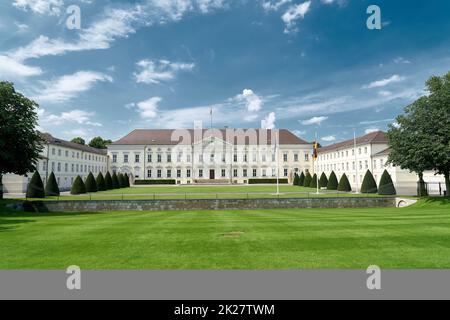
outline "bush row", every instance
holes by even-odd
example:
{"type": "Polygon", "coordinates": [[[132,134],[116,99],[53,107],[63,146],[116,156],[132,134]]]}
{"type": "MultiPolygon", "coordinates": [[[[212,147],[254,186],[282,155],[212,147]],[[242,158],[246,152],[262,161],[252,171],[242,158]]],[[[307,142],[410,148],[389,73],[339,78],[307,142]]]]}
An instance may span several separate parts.
{"type": "Polygon", "coordinates": [[[174,185],[176,184],[176,180],[170,179],[166,180],[162,179],[152,179],[148,180],[135,180],[134,184],[137,185],[174,185]]]}

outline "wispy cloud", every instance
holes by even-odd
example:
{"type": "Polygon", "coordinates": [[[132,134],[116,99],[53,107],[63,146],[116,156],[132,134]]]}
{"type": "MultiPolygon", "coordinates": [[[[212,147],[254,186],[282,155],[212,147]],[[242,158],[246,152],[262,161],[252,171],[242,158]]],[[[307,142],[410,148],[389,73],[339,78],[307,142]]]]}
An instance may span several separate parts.
{"type": "Polygon", "coordinates": [[[30,66],[23,63],[15,60],[7,56],[0,55],[0,77],[6,79],[17,79],[34,76],[40,76],[43,72],[41,68],[37,67],[30,66]]]}
{"type": "Polygon", "coordinates": [[[54,15],[56,16],[61,14],[61,8],[64,4],[64,0],[13,0],[13,6],[25,11],[30,11],[42,15],[54,15]]]}
{"type": "Polygon", "coordinates": [[[158,115],[158,106],[162,99],[161,97],[153,97],[138,103],[136,105],[139,114],[142,119],[153,119],[157,117],[158,115]]]}
{"type": "Polygon", "coordinates": [[[65,112],[58,114],[49,113],[44,109],[40,109],[38,113],[40,125],[62,125],[70,123],[82,124],[97,127],[101,127],[102,125],[101,123],[92,121],[92,119],[95,115],[95,112],[91,112],[77,109],[65,112]]]}
{"type": "Polygon", "coordinates": [[[328,119],[328,117],[322,116],[318,117],[314,117],[310,119],[302,121],[301,122],[302,125],[320,125],[320,124],[328,119]]]}
{"type": "Polygon", "coordinates": [[[145,59],[140,61],[136,64],[139,70],[139,71],[134,73],[134,76],[137,83],[152,84],[157,84],[168,81],[173,80],[179,72],[189,72],[193,70],[196,64],[190,63],[185,63],[171,62],[167,60],[149,60],[145,59]]]}
{"type": "Polygon", "coordinates": [[[406,80],[406,78],[402,76],[396,74],[388,78],[376,81],[373,82],[363,87],[364,89],[368,89],[384,87],[394,83],[402,82],[402,81],[406,80]]]}
{"type": "Polygon", "coordinates": [[[275,123],[276,121],[276,116],[275,112],[270,112],[261,122],[261,128],[264,129],[275,129],[276,127],[275,123]]]}
{"type": "Polygon", "coordinates": [[[321,140],[327,142],[331,142],[336,141],[336,137],[332,135],[328,136],[326,136],[321,138],[321,140]]]}
{"type": "Polygon", "coordinates": [[[302,19],[305,17],[306,13],[308,13],[310,9],[311,3],[311,1],[308,1],[292,6],[283,14],[282,19],[285,24],[285,28],[284,32],[287,33],[297,32],[298,30],[297,26],[296,25],[297,20],[302,19]]]}
{"type": "Polygon", "coordinates": [[[288,3],[290,3],[293,1],[291,0],[283,0],[271,1],[267,1],[263,0],[262,5],[265,11],[277,11],[283,6],[288,3]]]}

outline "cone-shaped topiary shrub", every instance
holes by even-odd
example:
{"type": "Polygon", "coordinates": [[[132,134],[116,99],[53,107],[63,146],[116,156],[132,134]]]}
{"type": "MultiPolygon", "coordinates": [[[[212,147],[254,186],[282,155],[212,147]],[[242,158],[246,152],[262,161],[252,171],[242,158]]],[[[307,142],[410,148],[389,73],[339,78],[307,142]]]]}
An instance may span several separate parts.
{"type": "Polygon", "coordinates": [[[106,185],[105,180],[103,176],[102,172],[100,172],[97,177],[96,180],[98,191],[106,191],[106,185]]]}
{"type": "Polygon", "coordinates": [[[105,182],[106,190],[112,190],[113,188],[112,176],[111,175],[109,171],[108,171],[105,176],[105,182]]]}
{"type": "Polygon", "coordinates": [[[418,183],[417,193],[419,197],[424,197],[428,196],[428,192],[427,187],[425,181],[424,181],[422,176],[420,176],[418,183]]]}
{"type": "Polygon", "coordinates": [[[311,183],[312,177],[310,173],[308,171],[307,174],[305,176],[304,182],[303,186],[306,187],[308,187],[309,188],[311,183]]]}
{"type": "Polygon", "coordinates": [[[361,188],[361,193],[372,194],[377,193],[378,191],[377,185],[375,180],[370,170],[367,170],[367,171],[363,180],[361,188]]]}
{"type": "Polygon", "coordinates": [[[36,171],[33,175],[28,185],[26,196],[28,198],[45,198],[45,191],[43,183],[41,178],[39,172],[36,171]]]}
{"type": "Polygon", "coordinates": [[[298,187],[299,186],[304,186],[305,178],[305,173],[304,175],[303,171],[299,177],[298,187]]]}
{"type": "Polygon", "coordinates": [[[309,187],[312,188],[317,188],[318,178],[317,179],[317,174],[314,174],[311,180],[309,187]]]}
{"type": "Polygon", "coordinates": [[[394,185],[391,177],[387,170],[385,170],[381,178],[379,187],[378,192],[379,195],[396,195],[396,189],[394,185]]]}
{"type": "Polygon", "coordinates": [[[98,192],[98,189],[96,181],[92,173],[93,172],[90,172],[86,180],[85,187],[86,185],[86,191],[89,193],[93,193],[98,192]]]}
{"type": "Polygon", "coordinates": [[[71,193],[72,195],[76,195],[85,194],[86,192],[86,188],[85,184],[80,176],[77,176],[77,177],[74,182],[71,189],[71,193]]]}
{"type": "Polygon", "coordinates": [[[341,178],[338,187],[338,191],[345,192],[351,192],[352,190],[350,183],[348,179],[348,178],[345,173],[344,173],[341,178]]]}
{"type": "Polygon", "coordinates": [[[298,174],[299,173],[295,173],[294,175],[293,186],[298,186],[300,178],[298,174]]]}
{"type": "Polygon", "coordinates": [[[329,178],[327,186],[327,190],[337,190],[338,186],[338,182],[337,177],[334,171],[332,171],[329,178]]]}
{"type": "Polygon", "coordinates": [[[115,189],[119,189],[120,187],[120,185],[117,174],[114,172],[112,176],[112,188],[115,189]]]}
{"type": "Polygon", "coordinates": [[[46,184],[45,191],[45,195],[48,196],[60,196],[60,193],[59,186],[58,186],[56,178],[53,172],[50,175],[46,184]]]}
{"type": "Polygon", "coordinates": [[[126,183],[124,175],[121,172],[118,176],[119,184],[120,188],[126,188],[126,183]]]}
{"type": "Polygon", "coordinates": [[[130,179],[127,173],[125,173],[124,178],[125,176],[126,186],[128,188],[130,188],[130,179]]]}
{"type": "Polygon", "coordinates": [[[319,181],[319,187],[322,188],[326,188],[328,184],[328,179],[325,173],[322,173],[322,174],[319,181]]]}

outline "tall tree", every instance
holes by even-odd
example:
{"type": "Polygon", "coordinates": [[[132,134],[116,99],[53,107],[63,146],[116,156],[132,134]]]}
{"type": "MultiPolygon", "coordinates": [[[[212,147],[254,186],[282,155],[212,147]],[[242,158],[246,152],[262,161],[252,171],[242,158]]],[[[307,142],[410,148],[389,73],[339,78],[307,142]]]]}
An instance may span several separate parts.
{"type": "Polygon", "coordinates": [[[2,176],[7,173],[22,175],[35,171],[38,160],[39,154],[42,150],[42,140],[36,129],[38,117],[36,112],[38,104],[15,91],[13,83],[7,82],[0,82],[0,180],[0,199],[3,199],[3,193],[2,176]]]}
{"type": "Polygon", "coordinates": [[[82,145],[85,145],[86,144],[84,139],[80,137],[77,137],[73,139],[72,138],[71,142],[82,145]]]}
{"type": "Polygon", "coordinates": [[[391,125],[388,134],[391,150],[389,158],[389,162],[404,169],[407,169],[418,174],[421,182],[424,170],[435,170],[438,174],[444,174],[447,191],[447,195],[450,196],[450,72],[442,77],[431,77],[426,84],[429,92],[429,96],[424,96],[405,108],[405,114],[397,117],[397,125],[391,125]]]}
{"type": "Polygon", "coordinates": [[[103,149],[107,149],[107,146],[113,142],[110,140],[104,140],[103,138],[99,137],[95,137],[89,142],[89,146],[94,148],[103,149]]]}

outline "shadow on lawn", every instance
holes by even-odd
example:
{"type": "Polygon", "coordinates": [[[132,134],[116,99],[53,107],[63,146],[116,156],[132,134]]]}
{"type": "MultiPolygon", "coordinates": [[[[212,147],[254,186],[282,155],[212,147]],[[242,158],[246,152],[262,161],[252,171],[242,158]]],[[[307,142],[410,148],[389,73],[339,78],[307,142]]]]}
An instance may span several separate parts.
{"type": "Polygon", "coordinates": [[[430,197],[422,199],[421,200],[419,203],[420,206],[429,207],[448,206],[450,206],[450,199],[448,196],[447,198],[443,197],[430,197]]]}

